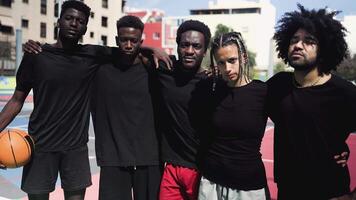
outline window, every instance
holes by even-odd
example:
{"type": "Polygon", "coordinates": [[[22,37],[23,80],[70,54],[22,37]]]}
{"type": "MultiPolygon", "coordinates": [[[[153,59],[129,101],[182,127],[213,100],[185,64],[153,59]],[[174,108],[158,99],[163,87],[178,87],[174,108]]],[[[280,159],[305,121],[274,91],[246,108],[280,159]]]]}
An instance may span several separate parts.
{"type": "Polygon", "coordinates": [[[94,12],[90,12],[90,17],[93,18],[94,18],[94,12]]]}
{"type": "Polygon", "coordinates": [[[245,14],[252,13],[256,13],[260,14],[261,13],[261,9],[259,8],[241,8],[237,9],[232,9],[232,14],[245,14]]]}
{"type": "Polygon", "coordinates": [[[160,33],[156,32],[154,32],[153,34],[153,38],[152,36],[153,40],[159,40],[160,38],[160,33]]]}
{"type": "Polygon", "coordinates": [[[108,8],[108,0],[102,0],[102,7],[104,8],[108,8]]]}
{"type": "Polygon", "coordinates": [[[108,25],[108,18],[103,16],[101,22],[102,27],[107,27],[108,25]]]}
{"type": "Polygon", "coordinates": [[[26,19],[22,19],[21,22],[21,27],[24,28],[28,28],[29,26],[29,21],[26,19]]]}
{"type": "Polygon", "coordinates": [[[46,38],[46,23],[41,22],[40,27],[40,37],[42,38],[46,38]]]}
{"type": "Polygon", "coordinates": [[[90,38],[94,38],[94,32],[90,32],[90,38]]]}
{"type": "Polygon", "coordinates": [[[9,26],[0,26],[0,32],[3,34],[13,35],[14,31],[13,33],[13,27],[9,26]]]}
{"type": "Polygon", "coordinates": [[[0,6],[9,7],[11,7],[12,1],[13,0],[0,0],[0,6]]]}
{"type": "Polygon", "coordinates": [[[126,0],[122,0],[121,11],[124,12],[124,9],[126,5],[126,0]]]}
{"type": "Polygon", "coordinates": [[[106,46],[107,44],[107,36],[103,35],[102,34],[101,39],[102,45],[106,46]]]}
{"type": "Polygon", "coordinates": [[[58,9],[59,4],[57,3],[55,3],[54,8],[54,15],[55,17],[59,17],[59,12],[58,14],[59,11],[59,7],[58,9]]]}
{"type": "Polygon", "coordinates": [[[47,13],[47,0],[41,0],[40,5],[40,13],[46,15],[47,13]]]}
{"type": "Polygon", "coordinates": [[[22,2],[28,4],[30,2],[27,0],[22,0],[22,2]]]}

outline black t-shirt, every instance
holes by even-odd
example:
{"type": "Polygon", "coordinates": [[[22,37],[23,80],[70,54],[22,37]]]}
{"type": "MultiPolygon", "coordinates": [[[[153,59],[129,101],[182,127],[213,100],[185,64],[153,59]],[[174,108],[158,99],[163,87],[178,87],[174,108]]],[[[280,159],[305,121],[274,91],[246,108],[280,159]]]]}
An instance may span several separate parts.
{"type": "Polygon", "coordinates": [[[93,119],[96,138],[96,148],[97,162],[99,166],[129,166],[152,165],[157,165],[159,161],[158,156],[158,151],[159,147],[155,128],[154,119],[153,106],[151,96],[154,88],[153,84],[151,69],[140,64],[127,67],[121,66],[119,60],[117,62],[103,65],[97,72],[93,86],[91,109],[93,119]]]}
{"type": "Polygon", "coordinates": [[[56,48],[47,44],[42,47],[43,51],[39,54],[25,54],[20,66],[16,77],[17,83],[16,90],[27,92],[33,88],[34,102],[34,108],[30,118],[28,129],[30,135],[34,138],[36,146],[36,151],[42,151],[46,152],[72,149],[86,144],[88,140],[89,108],[89,99],[91,82],[98,67],[95,57],[97,53],[93,46],[83,45],[79,45],[74,49],[70,51],[56,48]]]}
{"type": "Polygon", "coordinates": [[[344,151],[348,151],[348,147],[345,141],[351,132],[356,131],[356,86],[349,82],[342,79],[335,75],[332,75],[331,79],[324,84],[316,86],[303,88],[296,88],[293,84],[293,73],[278,73],[268,81],[268,104],[270,116],[275,124],[274,145],[274,151],[275,181],[286,188],[291,187],[297,188],[304,193],[318,194],[317,199],[327,199],[347,193],[349,190],[350,179],[349,172],[347,167],[342,167],[336,163],[333,156],[339,154],[344,151]]]}
{"type": "Polygon", "coordinates": [[[267,185],[265,170],[261,157],[260,148],[266,124],[267,118],[265,107],[267,91],[267,85],[263,82],[255,80],[244,86],[231,88],[226,85],[221,79],[217,85],[215,92],[212,92],[212,84],[199,84],[204,88],[197,87],[196,96],[197,100],[194,104],[195,109],[200,106],[193,118],[200,123],[197,124],[202,143],[199,155],[199,167],[204,177],[220,185],[240,190],[255,190],[263,188],[267,185]]]}
{"type": "Polygon", "coordinates": [[[161,147],[162,160],[171,164],[177,165],[190,168],[196,168],[196,156],[199,143],[196,131],[192,126],[189,115],[189,104],[191,100],[192,92],[194,90],[197,83],[206,77],[205,73],[185,72],[177,62],[175,62],[173,71],[169,71],[162,69],[158,71],[158,77],[161,85],[160,90],[162,96],[162,100],[161,104],[165,106],[160,111],[161,115],[158,123],[160,127],[162,136],[161,147]]]}

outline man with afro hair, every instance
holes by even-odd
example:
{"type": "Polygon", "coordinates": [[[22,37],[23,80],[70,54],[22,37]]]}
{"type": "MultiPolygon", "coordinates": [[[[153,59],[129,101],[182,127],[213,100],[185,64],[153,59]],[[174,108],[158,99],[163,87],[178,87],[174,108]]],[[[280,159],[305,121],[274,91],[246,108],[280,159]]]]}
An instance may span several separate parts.
{"type": "Polygon", "coordinates": [[[274,174],[278,189],[278,200],[311,199],[348,199],[350,190],[350,177],[348,167],[335,163],[335,156],[349,151],[346,140],[350,133],[356,131],[356,87],[351,83],[331,73],[348,54],[348,48],[345,39],[345,29],[335,17],[339,12],[325,9],[309,10],[298,4],[299,11],[289,12],[285,14],[279,22],[274,37],[276,41],[278,54],[285,62],[294,68],[294,72],[282,72],[277,74],[268,81],[268,104],[270,117],[275,124],[274,143],[274,174]]]}

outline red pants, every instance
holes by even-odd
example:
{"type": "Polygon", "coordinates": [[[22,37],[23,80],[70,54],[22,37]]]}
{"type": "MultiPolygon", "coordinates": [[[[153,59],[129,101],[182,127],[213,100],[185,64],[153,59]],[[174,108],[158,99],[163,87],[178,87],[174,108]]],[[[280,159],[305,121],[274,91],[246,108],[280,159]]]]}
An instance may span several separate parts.
{"type": "Polygon", "coordinates": [[[198,194],[198,190],[200,179],[200,174],[197,170],[189,168],[167,164],[165,167],[161,182],[160,189],[159,200],[197,200],[198,194]]]}

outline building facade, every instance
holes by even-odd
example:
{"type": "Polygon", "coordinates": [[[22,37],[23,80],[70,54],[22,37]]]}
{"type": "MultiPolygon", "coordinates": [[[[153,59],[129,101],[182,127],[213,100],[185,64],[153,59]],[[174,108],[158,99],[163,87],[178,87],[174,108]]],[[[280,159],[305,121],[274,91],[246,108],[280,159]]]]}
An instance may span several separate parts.
{"type": "Polygon", "coordinates": [[[211,30],[212,34],[214,34],[218,24],[222,24],[231,28],[235,31],[241,32],[248,48],[251,52],[256,53],[256,62],[257,66],[254,68],[263,73],[267,73],[268,66],[270,65],[270,58],[271,40],[273,36],[276,18],[276,10],[269,0],[250,1],[244,0],[217,0],[215,1],[210,1],[207,9],[195,9],[190,11],[191,16],[175,17],[168,17],[163,19],[163,47],[166,48],[175,49],[175,35],[177,27],[185,20],[189,19],[193,19],[201,21],[208,25],[211,30]]]}
{"type": "Polygon", "coordinates": [[[356,54],[356,15],[346,15],[348,16],[344,16],[342,23],[347,30],[346,36],[346,40],[348,44],[350,52],[351,55],[356,54]]]}
{"type": "MultiPolygon", "coordinates": [[[[57,37],[57,30],[56,25],[60,10],[59,5],[65,1],[63,0],[0,0],[0,74],[2,69],[13,68],[16,56],[15,46],[17,29],[21,32],[22,41],[19,43],[23,43],[30,39],[44,43],[54,43],[57,37]]],[[[91,12],[89,20],[87,32],[80,42],[86,44],[98,44],[103,45],[116,46],[115,38],[116,32],[116,22],[122,15],[123,5],[125,4],[125,0],[82,0],[91,8],[91,12]]]]}
{"type": "Polygon", "coordinates": [[[162,17],[164,16],[164,12],[157,9],[149,10],[139,10],[131,9],[124,12],[128,15],[132,15],[137,17],[141,19],[141,20],[144,24],[144,30],[142,38],[143,38],[143,45],[149,46],[151,47],[162,48],[162,17]]]}

